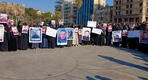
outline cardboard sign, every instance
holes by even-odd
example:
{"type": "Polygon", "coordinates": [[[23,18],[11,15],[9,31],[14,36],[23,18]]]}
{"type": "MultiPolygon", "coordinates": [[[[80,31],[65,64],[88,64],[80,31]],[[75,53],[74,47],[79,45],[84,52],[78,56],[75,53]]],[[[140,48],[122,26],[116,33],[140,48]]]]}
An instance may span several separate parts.
{"type": "Polygon", "coordinates": [[[58,31],[49,27],[47,27],[46,35],[53,37],[55,37],[56,39],[57,32],[58,31]]]}
{"type": "Polygon", "coordinates": [[[92,33],[99,34],[100,36],[103,31],[100,29],[94,28],[92,29],[92,33]]]}
{"type": "Polygon", "coordinates": [[[88,27],[96,27],[97,22],[95,21],[88,21],[87,26],[88,27]]]}

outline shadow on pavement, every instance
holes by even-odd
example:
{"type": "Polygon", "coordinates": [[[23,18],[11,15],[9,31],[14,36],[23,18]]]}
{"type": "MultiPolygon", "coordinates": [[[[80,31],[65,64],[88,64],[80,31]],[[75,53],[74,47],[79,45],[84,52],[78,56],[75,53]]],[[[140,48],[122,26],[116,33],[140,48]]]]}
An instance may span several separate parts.
{"type": "Polygon", "coordinates": [[[117,59],[107,56],[97,55],[100,57],[110,61],[115,62],[119,64],[124,65],[135,68],[145,71],[148,71],[148,67],[144,67],[139,65],[127,62],[117,59]]]}
{"type": "Polygon", "coordinates": [[[96,75],[95,78],[99,79],[100,80],[113,80],[105,77],[104,77],[96,75]]]}
{"type": "Polygon", "coordinates": [[[148,54],[146,52],[145,54],[139,51],[134,50],[125,48],[120,48],[122,47],[118,48],[120,47],[115,47],[111,46],[116,49],[125,51],[130,53],[136,57],[132,57],[139,60],[144,60],[142,61],[148,62],[148,54]]]}
{"type": "Polygon", "coordinates": [[[88,76],[85,78],[88,80],[97,80],[95,79],[100,80],[113,80],[111,79],[97,75],[95,77],[96,79],[93,78],[88,76]]]}
{"type": "Polygon", "coordinates": [[[138,77],[139,79],[144,80],[148,80],[148,78],[138,77]]]}

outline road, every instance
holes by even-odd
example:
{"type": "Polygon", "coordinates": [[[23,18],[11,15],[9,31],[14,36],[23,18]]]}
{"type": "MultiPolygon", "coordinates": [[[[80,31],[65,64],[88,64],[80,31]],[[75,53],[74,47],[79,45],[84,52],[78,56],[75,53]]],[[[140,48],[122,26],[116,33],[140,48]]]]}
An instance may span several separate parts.
{"type": "Polygon", "coordinates": [[[101,46],[91,46],[87,45],[89,46],[70,47],[51,49],[35,49],[31,50],[31,49],[25,51],[9,52],[0,52],[0,80],[148,80],[148,56],[145,54],[141,52],[133,50],[128,49],[111,47],[105,46],[99,47],[101,46]]]}

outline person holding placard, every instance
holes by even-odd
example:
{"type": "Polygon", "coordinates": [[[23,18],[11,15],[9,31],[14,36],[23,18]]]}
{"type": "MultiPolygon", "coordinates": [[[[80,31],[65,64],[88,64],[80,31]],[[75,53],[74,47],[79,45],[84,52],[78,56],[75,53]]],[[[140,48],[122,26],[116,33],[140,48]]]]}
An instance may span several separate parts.
{"type": "Polygon", "coordinates": [[[28,35],[29,31],[28,33],[29,29],[29,26],[25,23],[22,24],[24,25],[20,25],[20,27],[18,29],[21,35],[20,34],[19,41],[19,49],[22,50],[27,50],[29,45],[28,42],[28,38],[29,36],[28,35]]]}
{"type": "Polygon", "coordinates": [[[3,42],[0,42],[0,51],[8,51],[8,46],[9,46],[8,42],[10,38],[10,30],[6,23],[2,23],[1,22],[0,27],[4,27],[2,28],[1,29],[5,28],[4,29],[4,33],[3,38],[4,39],[3,42]]]}
{"type": "Polygon", "coordinates": [[[47,27],[45,24],[42,26],[42,43],[40,44],[40,48],[48,48],[48,41],[46,33],[47,27]]]}
{"type": "Polygon", "coordinates": [[[11,25],[10,29],[11,27],[10,34],[10,38],[9,47],[9,51],[17,51],[19,43],[18,45],[18,39],[19,33],[17,27],[15,25],[11,25]]]}

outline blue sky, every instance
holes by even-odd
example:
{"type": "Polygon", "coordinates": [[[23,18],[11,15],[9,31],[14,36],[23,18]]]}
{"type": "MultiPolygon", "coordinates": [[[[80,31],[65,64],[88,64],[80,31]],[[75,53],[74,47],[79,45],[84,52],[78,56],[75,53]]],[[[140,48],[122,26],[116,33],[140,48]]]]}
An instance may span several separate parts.
{"type": "MultiPolygon", "coordinates": [[[[49,12],[54,12],[55,7],[54,9],[55,3],[56,0],[0,0],[0,1],[11,2],[15,3],[24,4],[25,6],[25,7],[29,8],[27,7],[32,7],[32,8],[43,11],[47,12],[51,11],[49,12]]],[[[107,4],[112,5],[113,4],[113,0],[107,0],[107,2],[106,0],[107,4]]]]}

